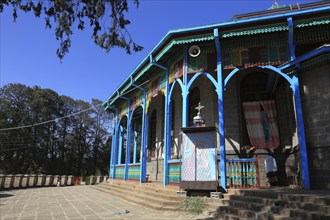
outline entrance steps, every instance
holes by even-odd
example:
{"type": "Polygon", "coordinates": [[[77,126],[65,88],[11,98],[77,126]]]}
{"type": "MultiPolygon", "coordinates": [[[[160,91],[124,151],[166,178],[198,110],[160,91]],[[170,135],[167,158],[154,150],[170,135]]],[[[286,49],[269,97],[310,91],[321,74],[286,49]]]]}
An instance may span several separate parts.
{"type": "Polygon", "coordinates": [[[161,183],[162,182],[154,182],[141,184],[135,181],[111,180],[107,180],[109,181],[93,186],[97,190],[116,196],[133,203],[138,204],[142,206],[157,210],[166,210],[175,211],[180,209],[180,205],[183,198],[176,195],[176,193],[179,189],[179,186],[167,186],[165,189],[161,183]]]}
{"type": "MultiPolygon", "coordinates": [[[[211,219],[223,219],[234,220],[246,219],[261,220],[300,219],[307,220],[330,219],[330,191],[324,191],[302,190],[282,188],[277,188],[273,189],[247,190],[230,190],[225,194],[223,199],[216,199],[204,198],[207,205],[207,211],[210,215],[211,219]]],[[[111,180],[107,181],[93,186],[97,190],[104,192],[142,206],[156,210],[176,211],[180,211],[180,205],[184,197],[178,197],[176,192],[180,189],[178,185],[174,186],[170,185],[163,189],[162,182],[153,182],[141,184],[135,181],[111,180]]]]}
{"type": "MultiPolygon", "coordinates": [[[[116,196],[133,203],[138,204],[142,206],[157,210],[183,211],[180,208],[182,201],[185,197],[178,196],[177,193],[179,190],[179,185],[169,185],[164,188],[161,181],[156,181],[140,184],[139,182],[135,181],[111,180],[92,186],[93,187],[98,190],[116,196]]],[[[228,199],[216,199],[204,198],[207,206],[207,211],[210,212],[215,210],[221,205],[228,205],[228,199]]],[[[225,193],[224,198],[226,198],[229,196],[225,193]]]]}
{"type": "Polygon", "coordinates": [[[232,190],[227,194],[225,196],[224,200],[219,203],[217,208],[213,215],[215,218],[219,218],[231,220],[238,219],[278,220],[281,219],[301,219],[308,220],[306,219],[317,220],[330,219],[330,192],[313,191],[282,189],[278,188],[278,189],[245,190],[232,190]]]}

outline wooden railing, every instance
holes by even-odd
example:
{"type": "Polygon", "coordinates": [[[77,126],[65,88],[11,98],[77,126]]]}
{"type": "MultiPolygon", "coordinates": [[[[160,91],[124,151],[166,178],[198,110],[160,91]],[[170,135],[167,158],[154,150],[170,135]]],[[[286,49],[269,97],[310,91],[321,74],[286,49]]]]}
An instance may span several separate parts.
{"type": "Polygon", "coordinates": [[[230,188],[260,188],[259,170],[258,165],[258,157],[254,158],[232,159],[227,159],[226,162],[227,171],[227,175],[229,179],[228,183],[230,188]]]}
{"type": "Polygon", "coordinates": [[[125,164],[119,164],[121,165],[116,165],[115,178],[118,179],[124,179],[125,171],[125,164]]]}
{"type": "Polygon", "coordinates": [[[129,164],[128,177],[128,179],[133,180],[140,180],[140,164],[129,164]]]}
{"type": "Polygon", "coordinates": [[[179,184],[181,180],[181,169],[182,165],[181,161],[177,161],[173,160],[175,161],[169,162],[169,184],[179,184]]]}

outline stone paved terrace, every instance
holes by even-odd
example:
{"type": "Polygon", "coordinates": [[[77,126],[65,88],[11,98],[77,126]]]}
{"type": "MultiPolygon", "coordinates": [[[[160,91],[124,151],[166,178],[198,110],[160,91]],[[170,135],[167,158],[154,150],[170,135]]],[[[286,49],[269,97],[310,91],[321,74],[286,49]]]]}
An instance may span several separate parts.
{"type": "Polygon", "coordinates": [[[43,219],[41,220],[56,219],[60,220],[69,219],[150,219],[201,219],[208,218],[207,214],[195,215],[180,211],[157,211],[142,207],[105,193],[100,192],[89,186],[71,186],[69,187],[59,187],[37,188],[24,189],[14,190],[0,191],[0,214],[1,220],[8,219],[43,219]],[[126,209],[130,213],[124,214],[126,209]],[[119,212],[122,214],[115,214],[119,212]]]}

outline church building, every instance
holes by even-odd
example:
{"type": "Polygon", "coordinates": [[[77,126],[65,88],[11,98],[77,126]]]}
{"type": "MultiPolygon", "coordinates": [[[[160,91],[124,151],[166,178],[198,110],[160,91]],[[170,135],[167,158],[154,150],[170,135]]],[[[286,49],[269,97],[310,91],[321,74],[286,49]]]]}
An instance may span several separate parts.
{"type": "Polygon", "coordinates": [[[307,189],[330,189],[330,1],[320,1],[306,4],[275,7],[267,10],[237,15],[227,22],[169,31],[148,55],[129,75],[103,105],[108,112],[114,115],[114,129],[112,137],[110,168],[109,175],[111,179],[121,179],[125,181],[138,181],[142,183],[153,181],[161,182],[165,187],[169,184],[178,184],[192,175],[201,180],[207,175],[223,189],[234,188],[257,188],[266,186],[265,158],[270,155],[275,159],[277,167],[277,186],[290,186],[307,189]],[[202,128],[198,134],[205,142],[197,141],[194,148],[188,149],[187,133],[194,129],[202,128]],[[193,150],[195,163],[183,165],[184,161],[188,161],[188,150],[193,150]],[[196,116],[200,116],[204,120],[196,125],[196,116]],[[214,135],[203,134],[203,126],[205,131],[214,131],[214,135]],[[205,149],[200,147],[206,145],[205,149]]]}

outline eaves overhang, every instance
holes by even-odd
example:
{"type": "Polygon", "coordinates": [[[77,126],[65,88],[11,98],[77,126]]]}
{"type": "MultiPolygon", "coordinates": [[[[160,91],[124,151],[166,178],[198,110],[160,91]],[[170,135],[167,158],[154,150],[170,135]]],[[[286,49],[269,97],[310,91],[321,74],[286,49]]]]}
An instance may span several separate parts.
{"type": "Polygon", "coordinates": [[[284,70],[285,70],[300,64],[301,63],[314,57],[316,57],[322,54],[329,53],[330,53],[330,44],[326,44],[308,53],[293,60],[283,64],[278,67],[279,69],[284,70]]]}
{"type": "Polygon", "coordinates": [[[245,25],[251,23],[251,24],[268,21],[281,19],[281,18],[285,19],[290,17],[301,16],[309,14],[316,14],[325,12],[330,11],[330,4],[322,7],[298,10],[283,13],[267,15],[259,17],[255,17],[219,23],[212,24],[180,29],[172,30],[167,33],[161,40],[151,51],[134,69],[128,77],[124,80],[107,100],[106,103],[113,104],[114,101],[119,98],[117,91],[124,92],[123,88],[128,86],[131,76],[134,82],[149,69],[152,65],[150,62],[150,56],[154,57],[156,61],[160,59],[173,45],[180,44],[185,44],[189,43],[194,42],[193,38],[186,37],[186,39],[181,37],[179,40],[176,36],[189,35],[193,35],[199,32],[208,32],[210,36],[206,37],[202,37],[202,40],[211,40],[213,39],[211,35],[214,29],[218,28],[220,31],[227,28],[233,28],[236,26],[245,25]]]}

